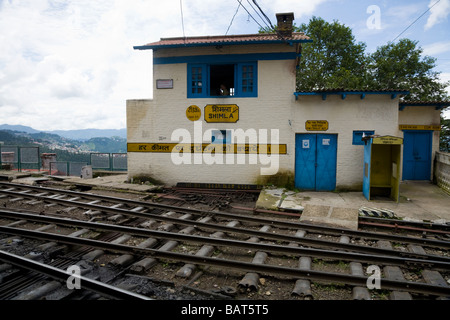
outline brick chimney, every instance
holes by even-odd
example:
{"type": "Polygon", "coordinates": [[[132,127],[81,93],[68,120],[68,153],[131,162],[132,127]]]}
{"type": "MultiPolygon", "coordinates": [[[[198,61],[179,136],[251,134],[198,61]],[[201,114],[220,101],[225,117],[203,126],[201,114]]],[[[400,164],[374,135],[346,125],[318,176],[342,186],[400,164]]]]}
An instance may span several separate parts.
{"type": "Polygon", "coordinates": [[[277,26],[278,32],[281,36],[286,37],[291,37],[292,35],[293,29],[294,13],[292,12],[290,13],[278,13],[276,14],[277,22],[277,26]]]}

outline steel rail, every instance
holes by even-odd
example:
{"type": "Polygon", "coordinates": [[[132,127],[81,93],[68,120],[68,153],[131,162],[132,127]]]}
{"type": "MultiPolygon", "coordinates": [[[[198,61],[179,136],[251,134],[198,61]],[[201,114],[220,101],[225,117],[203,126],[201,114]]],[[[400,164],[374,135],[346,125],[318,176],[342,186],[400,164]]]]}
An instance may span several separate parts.
{"type": "MultiPolygon", "coordinates": [[[[168,251],[160,251],[156,249],[142,248],[82,238],[78,238],[56,234],[48,234],[30,230],[10,228],[0,226],[0,232],[11,234],[16,234],[19,230],[21,235],[25,237],[42,239],[44,237],[48,240],[74,245],[88,246],[121,253],[133,253],[137,255],[147,256],[151,256],[155,258],[179,261],[201,265],[236,269],[243,272],[257,272],[263,274],[268,274],[278,276],[285,276],[297,279],[301,278],[316,281],[336,282],[355,286],[366,286],[368,281],[368,277],[311,270],[304,270],[297,268],[292,268],[262,264],[255,264],[248,262],[237,261],[186,254],[168,251]]],[[[396,290],[443,296],[450,296],[450,286],[442,286],[430,284],[407,281],[390,280],[382,278],[380,282],[380,288],[383,290],[396,290]]]]}
{"type": "MultiPolygon", "coordinates": [[[[420,257],[424,259],[430,259],[446,261],[450,261],[450,257],[445,257],[433,255],[425,255],[416,253],[404,252],[376,247],[330,241],[319,239],[305,238],[307,237],[300,238],[293,236],[282,234],[265,232],[257,230],[246,229],[226,226],[215,223],[208,223],[173,217],[156,214],[140,212],[119,208],[108,207],[95,204],[55,198],[48,198],[24,193],[20,193],[22,197],[33,198],[37,198],[66,205],[83,207],[88,209],[125,215],[173,223],[175,224],[191,226],[199,228],[222,231],[229,233],[242,234],[250,236],[254,236],[267,239],[298,243],[303,245],[307,245],[319,247],[330,247],[341,250],[345,250],[357,252],[362,252],[371,254],[395,256],[415,258],[420,257]]],[[[11,191],[0,190],[0,192],[11,194],[11,191]]],[[[440,241],[445,243],[440,246],[450,245],[450,242],[440,241]]],[[[385,239],[381,234],[380,239],[385,239]]],[[[238,214],[235,218],[239,220],[238,214]]],[[[268,219],[268,223],[272,222],[268,219]]]]}
{"type": "Polygon", "coordinates": [[[390,265],[405,266],[410,266],[433,267],[437,269],[446,271],[450,270],[450,260],[446,261],[433,260],[428,256],[422,259],[418,258],[410,258],[380,255],[355,253],[341,251],[321,249],[315,249],[282,245],[257,243],[246,241],[192,235],[153,230],[94,222],[89,222],[63,218],[43,216],[30,213],[19,213],[0,210],[0,217],[7,218],[21,219],[30,221],[90,229],[122,233],[135,236],[148,237],[153,237],[161,239],[191,242],[201,244],[208,244],[220,247],[236,247],[261,251],[274,252],[290,255],[307,256],[318,258],[333,259],[390,265]]]}
{"type": "MultiPolygon", "coordinates": [[[[0,260],[5,262],[30,271],[45,275],[53,279],[61,281],[66,281],[71,276],[65,271],[55,267],[51,266],[4,251],[0,250],[0,260]]],[[[85,289],[96,292],[111,299],[130,300],[152,300],[151,298],[129,291],[113,286],[85,277],[81,275],[76,275],[79,277],[81,286],[85,289]]]]}
{"type": "MultiPolygon", "coordinates": [[[[92,199],[131,204],[149,209],[160,209],[182,213],[188,213],[201,216],[212,216],[218,218],[242,221],[264,225],[268,225],[280,228],[291,229],[301,229],[312,232],[318,232],[330,235],[346,235],[359,238],[378,240],[387,240],[400,243],[407,243],[441,248],[450,249],[450,241],[423,238],[407,237],[396,235],[384,234],[324,226],[297,222],[289,222],[248,216],[218,211],[210,211],[191,208],[182,208],[174,206],[120,198],[81,193],[67,190],[61,190],[50,188],[13,184],[4,182],[0,182],[0,184],[11,186],[24,189],[31,189],[65,194],[92,199]]],[[[61,199],[48,198],[44,196],[34,196],[31,194],[19,193],[22,197],[31,198],[38,198],[44,201],[50,201],[65,204],[69,203],[87,207],[88,209],[92,209],[117,213],[127,214],[125,209],[104,207],[61,199]]],[[[4,193],[12,195],[16,195],[14,191],[0,190],[0,193],[4,193]]],[[[139,213],[129,211],[128,215],[134,215],[139,213]]],[[[160,217],[160,219],[165,219],[165,217],[160,217]]],[[[154,216],[150,218],[156,219],[154,216]]]]}

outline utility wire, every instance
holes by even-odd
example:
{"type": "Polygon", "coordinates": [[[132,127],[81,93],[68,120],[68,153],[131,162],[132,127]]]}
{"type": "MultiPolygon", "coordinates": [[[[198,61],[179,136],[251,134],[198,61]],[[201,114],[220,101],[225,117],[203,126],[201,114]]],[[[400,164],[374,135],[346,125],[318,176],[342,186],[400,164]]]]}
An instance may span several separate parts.
{"type": "Polygon", "coordinates": [[[181,16],[182,27],[183,33],[183,38],[185,38],[185,34],[184,21],[183,13],[182,0],[180,0],[180,4],[181,16]]]}
{"type": "Polygon", "coordinates": [[[259,17],[268,28],[270,28],[270,27],[264,19],[260,14],[254,7],[250,1],[251,0],[247,0],[247,2],[252,8],[259,17]]]}
{"type": "Polygon", "coordinates": [[[242,3],[242,0],[237,0],[241,7],[242,6],[244,9],[248,14],[260,27],[260,28],[264,29],[264,27],[256,20],[242,3]]]}
{"type": "MultiPolygon", "coordinates": [[[[257,7],[265,18],[269,23],[271,28],[274,29],[275,29],[270,20],[261,8],[256,1],[257,0],[253,0],[253,2],[257,7]]],[[[267,23],[266,24],[267,26],[267,23]]]]}
{"type": "Polygon", "coordinates": [[[440,0],[438,0],[422,14],[413,22],[406,28],[396,37],[390,42],[393,42],[405,32],[416,22],[424,15],[433,8],[436,4],[440,2],[440,0]]]}
{"type": "Polygon", "coordinates": [[[226,35],[227,35],[230,28],[233,22],[235,17],[238,12],[241,5],[240,3],[239,3],[237,8],[230,22],[230,25],[229,25],[227,30],[225,34],[226,35]]]}

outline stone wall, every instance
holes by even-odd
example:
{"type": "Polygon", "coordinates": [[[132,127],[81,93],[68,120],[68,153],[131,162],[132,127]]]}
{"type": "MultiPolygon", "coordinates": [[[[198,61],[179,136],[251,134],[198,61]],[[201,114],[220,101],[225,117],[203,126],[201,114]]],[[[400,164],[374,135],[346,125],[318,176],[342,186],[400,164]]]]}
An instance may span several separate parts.
{"type": "Polygon", "coordinates": [[[435,168],[434,172],[435,180],[438,186],[440,187],[449,194],[450,194],[450,153],[438,152],[436,152],[435,163],[435,168]]]}

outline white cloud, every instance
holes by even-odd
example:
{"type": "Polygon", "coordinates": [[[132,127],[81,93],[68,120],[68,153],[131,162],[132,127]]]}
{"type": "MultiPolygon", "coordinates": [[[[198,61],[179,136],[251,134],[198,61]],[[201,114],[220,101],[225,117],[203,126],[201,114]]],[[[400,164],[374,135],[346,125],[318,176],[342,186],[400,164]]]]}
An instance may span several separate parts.
{"type": "Polygon", "coordinates": [[[435,56],[450,51],[450,41],[440,41],[442,42],[437,42],[427,45],[423,46],[423,53],[424,55],[435,56]]]}
{"type": "Polygon", "coordinates": [[[430,8],[431,6],[430,13],[430,14],[424,28],[427,30],[431,28],[435,25],[440,23],[446,20],[448,15],[450,14],[450,0],[440,0],[435,6],[436,0],[431,0],[428,6],[430,8]]]}
{"type": "MultiPolygon", "coordinates": [[[[0,0],[0,123],[29,125],[41,130],[86,128],[90,127],[105,128],[126,127],[125,103],[127,99],[151,98],[151,88],[151,52],[133,50],[133,46],[156,41],[163,37],[182,36],[180,0],[159,0],[0,0]]],[[[182,0],[186,36],[217,34],[225,34],[239,2],[229,1],[182,0]]],[[[275,23],[275,12],[294,11],[298,17],[311,11],[324,0],[306,2],[273,0],[257,2],[275,23]]],[[[257,33],[259,28],[251,19],[247,24],[248,15],[241,7],[228,34],[257,33]]],[[[249,2],[243,1],[244,5],[250,10],[249,2]]]]}

